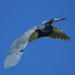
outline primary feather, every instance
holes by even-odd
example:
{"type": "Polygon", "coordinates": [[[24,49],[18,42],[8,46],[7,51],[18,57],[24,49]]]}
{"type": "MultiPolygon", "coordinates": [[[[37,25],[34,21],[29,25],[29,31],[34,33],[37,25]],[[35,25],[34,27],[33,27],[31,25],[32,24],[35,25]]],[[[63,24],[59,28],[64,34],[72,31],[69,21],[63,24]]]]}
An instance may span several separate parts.
{"type": "Polygon", "coordinates": [[[52,39],[56,39],[65,40],[63,41],[68,40],[66,41],[70,40],[71,40],[59,27],[53,27],[52,33],[47,37],[50,37],[52,39]]]}

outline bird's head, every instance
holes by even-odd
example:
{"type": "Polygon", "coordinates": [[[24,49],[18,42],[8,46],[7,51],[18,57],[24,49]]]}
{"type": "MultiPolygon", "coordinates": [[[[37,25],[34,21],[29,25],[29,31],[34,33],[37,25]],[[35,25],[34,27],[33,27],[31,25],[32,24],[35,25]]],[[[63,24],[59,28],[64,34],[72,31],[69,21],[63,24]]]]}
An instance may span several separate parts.
{"type": "Polygon", "coordinates": [[[45,23],[46,24],[50,24],[50,25],[56,22],[67,19],[65,18],[61,18],[59,19],[51,19],[47,21],[41,22],[44,24],[45,23]]]}

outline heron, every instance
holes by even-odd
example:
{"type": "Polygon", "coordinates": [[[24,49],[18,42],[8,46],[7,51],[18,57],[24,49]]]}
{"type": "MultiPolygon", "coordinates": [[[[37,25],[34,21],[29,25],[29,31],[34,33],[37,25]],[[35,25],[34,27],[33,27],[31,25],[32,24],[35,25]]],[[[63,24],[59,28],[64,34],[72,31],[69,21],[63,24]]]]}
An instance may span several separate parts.
{"type": "Polygon", "coordinates": [[[65,18],[60,18],[58,19],[50,19],[47,21],[42,22],[46,25],[45,26],[37,25],[30,29],[19,37],[19,38],[12,43],[9,50],[8,55],[7,55],[5,60],[4,63],[4,67],[7,68],[11,68],[16,65],[19,61],[22,55],[24,50],[28,43],[29,43],[39,38],[44,37],[48,37],[52,39],[58,39],[66,41],[67,39],[67,41],[71,40],[61,29],[60,27],[53,27],[52,24],[59,21],[67,19],[65,18]]]}

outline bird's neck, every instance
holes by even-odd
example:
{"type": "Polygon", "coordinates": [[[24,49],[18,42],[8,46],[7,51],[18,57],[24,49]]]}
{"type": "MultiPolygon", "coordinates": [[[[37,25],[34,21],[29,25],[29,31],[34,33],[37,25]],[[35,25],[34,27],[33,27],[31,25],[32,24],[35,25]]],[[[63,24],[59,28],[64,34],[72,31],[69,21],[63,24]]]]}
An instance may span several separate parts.
{"type": "Polygon", "coordinates": [[[41,37],[42,37],[50,35],[53,29],[53,27],[49,25],[50,26],[45,26],[45,28],[41,30],[39,29],[35,30],[37,31],[39,35],[38,38],[41,37]]]}
{"type": "Polygon", "coordinates": [[[48,24],[46,24],[44,30],[47,31],[52,31],[53,27],[52,25],[48,24]]]}

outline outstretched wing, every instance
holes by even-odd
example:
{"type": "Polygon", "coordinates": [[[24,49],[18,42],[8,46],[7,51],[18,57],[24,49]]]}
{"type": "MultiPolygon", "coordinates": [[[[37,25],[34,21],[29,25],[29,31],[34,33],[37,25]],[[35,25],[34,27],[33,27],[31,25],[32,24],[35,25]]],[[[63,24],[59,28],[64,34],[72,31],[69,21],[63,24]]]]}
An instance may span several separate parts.
{"type": "Polygon", "coordinates": [[[57,27],[53,27],[53,31],[52,32],[48,37],[50,37],[52,39],[60,39],[65,41],[65,40],[69,41],[67,40],[72,40],[60,29],[62,28],[57,27]]]}
{"type": "Polygon", "coordinates": [[[42,26],[38,25],[36,26],[35,26],[26,32],[22,35],[15,41],[14,41],[10,47],[8,54],[4,62],[5,69],[6,68],[11,68],[15,65],[17,64],[21,57],[23,53],[23,51],[25,48],[31,35],[35,32],[36,29],[42,29],[42,26]]]}

